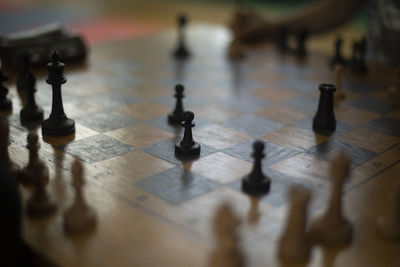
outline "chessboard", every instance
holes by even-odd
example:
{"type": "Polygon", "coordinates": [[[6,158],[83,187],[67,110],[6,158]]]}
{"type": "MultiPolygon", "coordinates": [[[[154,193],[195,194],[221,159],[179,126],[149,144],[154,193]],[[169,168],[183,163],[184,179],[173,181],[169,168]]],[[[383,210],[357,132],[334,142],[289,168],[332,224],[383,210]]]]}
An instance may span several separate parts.
{"type": "MultiPolygon", "coordinates": [[[[45,218],[33,219],[23,214],[23,240],[35,251],[59,266],[206,266],[216,243],[213,228],[213,219],[217,206],[227,201],[241,219],[240,232],[241,246],[248,266],[280,266],[277,255],[277,243],[284,226],[288,207],[287,192],[292,185],[302,185],[312,191],[308,217],[313,218],[326,207],[330,190],[329,160],[341,150],[352,158],[350,179],[346,182],[342,198],[344,213],[354,227],[352,242],[346,248],[332,249],[314,246],[308,266],[400,266],[399,243],[387,241],[376,232],[376,219],[394,205],[388,194],[400,172],[400,102],[388,96],[388,87],[395,82],[395,70],[371,65],[366,76],[344,72],[342,86],[347,98],[335,104],[336,130],[332,135],[316,134],[312,128],[312,120],[318,107],[319,84],[334,82],[328,56],[311,51],[302,60],[291,54],[280,54],[273,44],[248,49],[246,59],[232,61],[227,56],[226,49],[231,38],[226,27],[207,24],[195,24],[188,27],[187,39],[192,55],[188,60],[176,60],[171,56],[176,43],[176,31],[160,32],[140,39],[100,44],[92,47],[86,65],[65,67],[67,82],[62,88],[65,113],[76,121],[76,135],[66,138],[43,138],[38,128],[41,147],[39,155],[50,169],[49,194],[57,201],[57,213],[45,218]],[[76,156],[82,161],[86,180],[85,197],[97,214],[98,224],[95,230],[82,235],[68,235],[64,233],[62,215],[74,198],[70,169],[76,156]],[[182,139],[182,128],[168,125],[167,116],[175,106],[174,89],[177,82],[185,86],[184,109],[195,113],[194,139],[201,144],[201,156],[193,161],[175,158],[174,145],[182,139]],[[241,178],[252,169],[252,144],[256,139],[265,142],[264,174],[271,178],[270,192],[258,201],[241,192],[241,178]]],[[[14,78],[8,82],[14,110],[6,116],[10,126],[10,156],[20,167],[28,163],[27,137],[28,129],[21,124],[19,114],[23,105],[17,93],[14,78]]],[[[46,118],[51,110],[51,86],[45,83],[46,71],[34,71],[37,76],[37,103],[44,108],[46,118]]],[[[23,204],[31,192],[21,186],[23,204]]]]}

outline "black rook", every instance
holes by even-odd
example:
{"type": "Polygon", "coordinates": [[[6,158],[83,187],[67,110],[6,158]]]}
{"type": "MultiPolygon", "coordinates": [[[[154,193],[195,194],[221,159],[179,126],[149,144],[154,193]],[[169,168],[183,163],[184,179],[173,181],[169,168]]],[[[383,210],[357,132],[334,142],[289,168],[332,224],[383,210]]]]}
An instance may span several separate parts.
{"type": "Polygon", "coordinates": [[[335,130],[336,126],[336,120],[334,114],[334,92],[336,91],[336,87],[332,84],[320,84],[319,87],[320,92],[320,96],[318,108],[317,112],[313,120],[313,127],[314,131],[319,132],[330,132],[335,130]]]}

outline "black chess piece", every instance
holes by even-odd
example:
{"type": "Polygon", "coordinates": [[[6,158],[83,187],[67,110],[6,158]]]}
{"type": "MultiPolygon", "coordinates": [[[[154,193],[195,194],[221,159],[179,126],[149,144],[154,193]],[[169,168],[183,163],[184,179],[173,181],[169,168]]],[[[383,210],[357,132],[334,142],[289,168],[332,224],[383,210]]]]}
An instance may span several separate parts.
{"type": "Polygon", "coordinates": [[[319,84],[320,95],[318,109],[316,114],[313,120],[313,127],[314,131],[324,133],[328,133],[334,131],[336,127],[336,120],[334,114],[334,92],[336,91],[336,87],[332,84],[319,84]]]}
{"type": "Polygon", "coordinates": [[[252,171],[247,175],[242,178],[242,191],[250,195],[255,196],[261,196],[268,193],[270,188],[270,179],[263,174],[262,168],[261,161],[266,155],[263,153],[265,146],[263,142],[258,140],[253,143],[253,151],[252,156],[254,159],[254,163],[252,171]]]}
{"type": "Polygon", "coordinates": [[[287,27],[283,26],[279,28],[276,33],[276,44],[280,52],[287,52],[289,49],[288,42],[289,30],[287,27]]]}
{"type": "Polygon", "coordinates": [[[43,116],[44,112],[43,111],[37,104],[35,100],[35,96],[34,95],[36,91],[35,85],[36,83],[36,79],[31,71],[29,70],[27,74],[26,81],[26,92],[27,96],[26,103],[25,107],[21,110],[20,114],[20,118],[22,122],[26,122],[39,121],[43,120],[43,116]]]}
{"type": "Polygon", "coordinates": [[[359,55],[358,64],[358,68],[361,74],[362,73],[367,73],[368,71],[365,60],[367,49],[367,41],[365,37],[363,37],[359,43],[359,55]]]}
{"type": "Polygon", "coordinates": [[[189,57],[190,55],[190,53],[186,46],[185,31],[185,27],[188,21],[188,20],[186,16],[187,15],[181,14],[178,17],[178,45],[175,51],[174,52],[174,56],[179,59],[184,59],[189,57]]]}
{"type": "Polygon", "coordinates": [[[334,48],[335,46],[334,55],[330,61],[330,66],[333,67],[338,64],[339,65],[344,66],[345,64],[346,63],[344,58],[343,57],[342,53],[343,39],[339,37],[335,41],[334,48]]]}
{"type": "Polygon", "coordinates": [[[182,100],[184,97],[184,93],[183,95],[184,90],[184,86],[180,84],[177,84],[175,87],[175,92],[176,92],[174,96],[176,99],[176,103],[175,108],[172,113],[171,112],[168,116],[168,122],[173,125],[179,125],[182,121],[182,116],[184,112],[182,100]]]}
{"type": "Polygon", "coordinates": [[[64,63],[60,62],[57,52],[54,52],[52,56],[51,61],[47,66],[49,74],[46,82],[52,86],[52,109],[49,118],[42,122],[42,131],[43,135],[48,136],[66,136],[75,133],[75,124],[74,120],[68,118],[64,111],[62,99],[61,88],[61,84],[65,84],[66,80],[63,74],[64,63]]]}
{"type": "Polygon", "coordinates": [[[4,74],[2,70],[0,70],[0,111],[10,111],[12,108],[12,104],[11,100],[7,97],[9,91],[7,87],[5,87],[3,83],[8,80],[9,80],[7,76],[4,74]]]}
{"type": "Polygon", "coordinates": [[[184,127],[184,133],[183,140],[179,143],[175,145],[175,154],[178,156],[198,156],[200,153],[201,148],[200,145],[193,140],[192,129],[195,125],[193,122],[194,118],[194,113],[190,111],[185,111],[182,116],[182,127],[184,127]]]}
{"type": "Polygon", "coordinates": [[[304,57],[307,53],[306,46],[306,42],[309,35],[309,33],[307,29],[303,27],[297,32],[296,36],[297,46],[295,50],[295,54],[299,57],[304,57]]]}
{"type": "Polygon", "coordinates": [[[17,77],[16,86],[18,91],[23,92],[25,91],[26,87],[26,82],[27,72],[29,71],[30,65],[30,54],[26,52],[22,52],[18,54],[17,59],[17,66],[18,70],[17,77]]]}

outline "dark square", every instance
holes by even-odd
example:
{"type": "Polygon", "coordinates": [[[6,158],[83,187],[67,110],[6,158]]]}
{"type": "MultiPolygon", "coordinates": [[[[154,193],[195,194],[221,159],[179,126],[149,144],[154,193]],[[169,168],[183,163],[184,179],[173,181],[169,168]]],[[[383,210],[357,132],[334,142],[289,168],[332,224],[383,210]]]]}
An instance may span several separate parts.
{"type": "Polygon", "coordinates": [[[354,80],[346,80],[348,81],[343,81],[342,87],[344,91],[348,91],[356,93],[363,93],[372,92],[376,90],[377,88],[370,84],[366,84],[362,82],[354,80]]]}
{"type": "Polygon", "coordinates": [[[106,132],[112,130],[129,126],[134,124],[137,121],[131,117],[127,116],[115,111],[102,111],[104,112],[99,112],[85,116],[81,117],[77,120],[80,124],[99,132],[106,132]]]}
{"type": "Polygon", "coordinates": [[[330,140],[313,147],[308,150],[309,152],[314,153],[321,157],[325,159],[330,159],[340,151],[345,152],[352,160],[352,168],[353,168],[361,164],[378,155],[378,153],[363,149],[353,145],[337,141],[338,140],[330,140]]]}
{"type": "MultiPolygon", "coordinates": [[[[177,136],[177,137],[170,139],[165,140],[161,142],[147,146],[141,149],[141,150],[156,156],[167,161],[171,162],[175,164],[179,164],[183,162],[187,162],[198,158],[188,158],[178,159],[175,155],[175,144],[181,141],[181,137],[177,136]]],[[[213,148],[207,146],[203,144],[200,144],[201,146],[200,158],[211,154],[217,152],[217,150],[213,148]]]]}
{"type": "MultiPolygon", "coordinates": [[[[262,166],[269,166],[274,164],[280,161],[289,158],[301,152],[294,150],[269,142],[264,142],[265,146],[264,152],[266,156],[262,161],[262,166]]],[[[251,155],[253,152],[253,141],[249,140],[232,146],[228,148],[223,150],[223,152],[242,159],[248,161],[253,162],[254,160],[251,155]]]]}
{"type": "Polygon", "coordinates": [[[360,108],[365,110],[383,114],[393,111],[399,107],[391,103],[382,101],[380,100],[367,97],[365,97],[356,100],[349,103],[351,106],[360,108]]]}
{"type": "Polygon", "coordinates": [[[66,145],[60,146],[59,149],[78,157],[87,162],[92,163],[100,161],[114,157],[125,153],[133,150],[133,148],[116,140],[101,134],[89,137],[75,141],[66,145]]]}
{"type": "Polygon", "coordinates": [[[300,92],[304,94],[310,94],[313,92],[318,92],[319,83],[312,81],[304,79],[292,79],[279,83],[279,87],[290,90],[300,92]]]}
{"type": "MultiPolygon", "coordinates": [[[[159,128],[172,133],[177,134],[175,135],[183,134],[183,127],[179,125],[169,125],[167,116],[168,115],[164,116],[153,119],[146,121],[146,124],[159,128]]],[[[195,117],[194,121],[195,125],[195,126],[192,131],[196,131],[211,124],[211,122],[201,118],[195,117]]]]}
{"type": "Polygon", "coordinates": [[[310,96],[301,95],[301,96],[285,101],[283,105],[313,114],[315,114],[316,113],[318,106],[319,99],[316,96],[315,98],[310,96]]]}
{"type": "Polygon", "coordinates": [[[394,136],[400,137],[400,120],[398,120],[386,117],[382,117],[375,120],[368,123],[369,124],[363,125],[367,128],[368,128],[394,136]]]}
{"type": "Polygon", "coordinates": [[[266,119],[250,114],[245,114],[224,123],[221,125],[241,132],[246,133],[255,137],[259,137],[275,130],[284,126],[283,124],[266,119]]]}
{"type": "Polygon", "coordinates": [[[134,183],[134,185],[163,199],[175,204],[178,204],[182,202],[204,194],[215,189],[220,186],[220,184],[199,174],[197,174],[179,167],[175,167],[165,171],[138,181],[134,183]]]}

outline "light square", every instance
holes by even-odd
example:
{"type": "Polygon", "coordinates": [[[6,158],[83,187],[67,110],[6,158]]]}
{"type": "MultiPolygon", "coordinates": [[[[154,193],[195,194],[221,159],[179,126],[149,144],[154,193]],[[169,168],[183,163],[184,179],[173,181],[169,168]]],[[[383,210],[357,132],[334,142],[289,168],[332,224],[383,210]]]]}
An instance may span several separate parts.
{"type": "Polygon", "coordinates": [[[258,89],[252,92],[255,96],[260,97],[269,101],[275,102],[279,103],[296,97],[298,93],[281,88],[261,88],[263,89],[258,89]]]}
{"type": "Polygon", "coordinates": [[[344,105],[340,105],[335,108],[335,116],[338,120],[358,126],[361,125],[376,119],[381,116],[380,115],[376,113],[344,105]]]}
{"type": "Polygon", "coordinates": [[[357,128],[337,137],[338,140],[347,143],[352,144],[365,149],[376,152],[380,153],[386,150],[400,142],[400,138],[389,135],[364,128],[357,128]]]}
{"type": "Polygon", "coordinates": [[[308,149],[312,147],[328,140],[329,138],[325,136],[315,133],[309,130],[295,127],[291,126],[287,126],[279,129],[275,131],[269,133],[262,137],[262,138],[277,144],[290,148],[301,151],[308,149]]]}
{"type": "Polygon", "coordinates": [[[295,109],[285,106],[269,106],[265,108],[260,110],[255,114],[278,122],[287,124],[291,124],[296,122],[307,118],[311,116],[311,114],[307,112],[295,109]]]}
{"type": "Polygon", "coordinates": [[[205,157],[199,160],[185,164],[184,168],[200,174],[204,176],[219,182],[219,183],[226,184],[236,180],[250,172],[252,164],[248,162],[226,154],[222,152],[218,152],[205,157]]]}
{"type": "Polygon", "coordinates": [[[194,132],[194,137],[195,141],[199,142],[211,147],[218,149],[224,149],[230,147],[230,146],[241,142],[251,138],[251,136],[247,134],[229,128],[225,128],[218,125],[211,125],[194,132]]]}
{"type": "Polygon", "coordinates": [[[138,180],[145,177],[150,176],[170,168],[176,166],[157,157],[151,155],[139,150],[135,150],[130,152],[123,154],[119,156],[95,163],[94,166],[105,169],[109,172],[122,178],[130,182],[138,180]]]}
{"type": "Polygon", "coordinates": [[[192,109],[192,110],[196,116],[197,117],[205,119],[209,121],[215,122],[217,123],[226,121],[238,116],[242,113],[241,112],[232,108],[223,105],[217,104],[206,104],[208,105],[204,105],[198,106],[192,109]]]}
{"type": "Polygon", "coordinates": [[[156,104],[146,102],[144,103],[140,103],[134,104],[120,108],[120,109],[117,110],[124,114],[132,117],[139,120],[144,120],[151,119],[163,116],[166,116],[170,111],[169,109],[163,106],[156,104]]]}
{"type": "Polygon", "coordinates": [[[143,124],[138,124],[133,126],[119,129],[112,131],[106,133],[106,135],[111,137],[122,142],[131,146],[139,148],[153,144],[172,137],[174,136],[173,134],[163,130],[143,124]]]}

